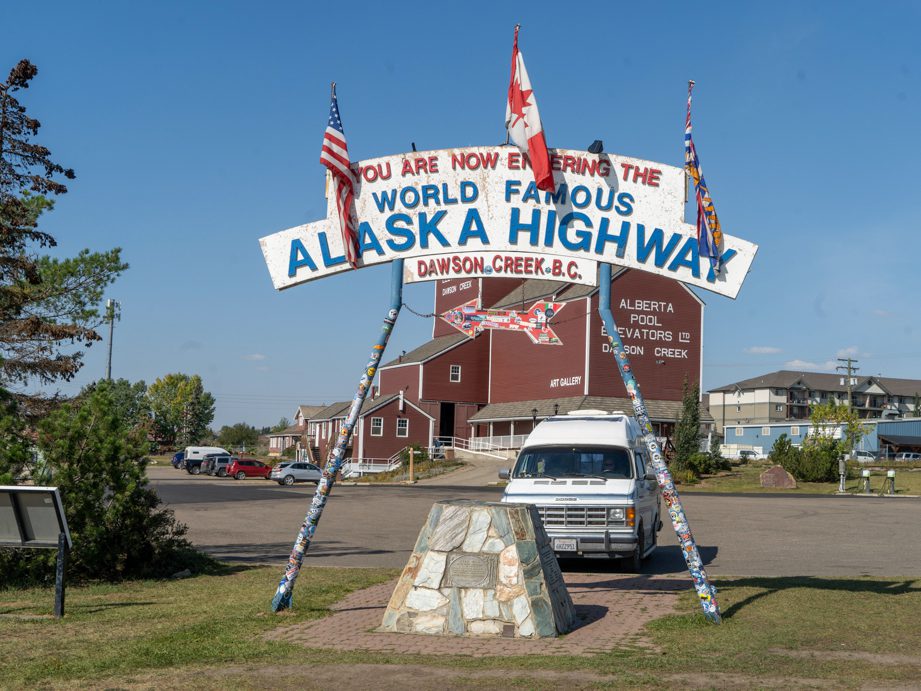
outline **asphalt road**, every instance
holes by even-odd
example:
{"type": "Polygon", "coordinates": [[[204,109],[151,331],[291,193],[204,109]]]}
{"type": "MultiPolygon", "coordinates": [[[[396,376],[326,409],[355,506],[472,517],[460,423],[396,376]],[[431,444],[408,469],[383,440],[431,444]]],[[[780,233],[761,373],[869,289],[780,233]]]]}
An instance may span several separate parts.
{"type": "MultiPolygon", "coordinates": [[[[687,493],[681,497],[709,573],[722,576],[921,576],[920,500],[849,497],[816,497],[792,495],[710,495],[687,493]]],[[[150,468],[150,478],[163,500],[190,529],[189,537],[198,547],[225,561],[280,564],[286,560],[314,491],[313,484],[282,487],[270,481],[251,479],[242,481],[196,477],[168,468],[150,468]]],[[[402,568],[408,559],[421,526],[433,502],[453,498],[499,500],[501,488],[437,485],[359,487],[337,485],[328,503],[305,563],[329,566],[376,566],[402,568]]],[[[660,547],[647,566],[647,573],[682,573],[686,570],[668,523],[660,534],[660,547]]],[[[597,571],[617,567],[604,561],[593,560],[563,565],[568,569],[597,571]]]]}

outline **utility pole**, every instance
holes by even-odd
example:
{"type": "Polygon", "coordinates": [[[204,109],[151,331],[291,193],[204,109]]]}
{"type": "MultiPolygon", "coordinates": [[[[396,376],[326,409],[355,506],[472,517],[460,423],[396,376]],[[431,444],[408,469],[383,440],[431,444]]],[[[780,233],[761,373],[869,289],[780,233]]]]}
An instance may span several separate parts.
{"type": "Polygon", "coordinates": [[[858,361],[850,357],[845,358],[837,358],[838,361],[846,363],[846,365],[835,366],[837,371],[846,371],[847,403],[848,407],[851,407],[851,397],[853,380],[853,376],[860,369],[854,366],[858,361]]]}
{"type": "MultiPolygon", "coordinates": [[[[845,358],[837,358],[837,360],[847,364],[836,366],[836,370],[846,372],[847,403],[850,414],[852,407],[852,397],[853,376],[860,369],[854,366],[858,361],[850,357],[845,358]]],[[[839,493],[845,492],[845,484],[846,468],[843,456],[839,461],[839,470],[840,480],[839,493]]],[[[853,447],[848,450],[848,455],[853,457],[853,447]]]]}
{"type": "Polygon", "coordinates": [[[106,305],[106,316],[109,322],[109,332],[108,355],[106,374],[106,379],[111,381],[112,351],[113,347],[114,325],[115,320],[120,320],[120,303],[113,299],[108,299],[106,305]]]}

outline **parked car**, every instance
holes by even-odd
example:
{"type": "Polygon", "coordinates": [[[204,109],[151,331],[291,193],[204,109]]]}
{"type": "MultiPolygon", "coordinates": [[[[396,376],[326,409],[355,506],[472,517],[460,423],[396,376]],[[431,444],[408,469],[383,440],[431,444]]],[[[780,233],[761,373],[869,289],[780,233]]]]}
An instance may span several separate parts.
{"type": "Polygon", "coordinates": [[[869,463],[873,463],[877,461],[876,455],[868,451],[854,451],[854,458],[857,462],[862,464],[869,463]]]}
{"type": "Polygon", "coordinates": [[[177,469],[185,469],[185,455],[184,451],[179,451],[172,456],[171,462],[172,466],[177,469]]]}
{"type": "Polygon", "coordinates": [[[223,477],[227,475],[227,468],[233,458],[225,452],[208,454],[200,458],[187,458],[185,462],[187,472],[193,475],[197,475],[201,473],[205,473],[209,475],[223,477]]]}
{"type": "Polygon", "coordinates": [[[226,477],[228,474],[228,468],[235,458],[226,453],[224,454],[208,454],[202,462],[202,472],[206,472],[209,476],[226,477]]]}
{"type": "Polygon", "coordinates": [[[739,451],[738,460],[745,462],[753,460],[758,460],[759,455],[753,450],[744,449],[739,451]]]}
{"type": "Polygon", "coordinates": [[[248,477],[255,477],[266,478],[270,475],[271,467],[260,461],[252,459],[240,459],[234,458],[226,470],[227,474],[237,480],[242,480],[248,477]]]}
{"type": "Polygon", "coordinates": [[[895,462],[921,462],[921,453],[911,452],[901,452],[895,455],[895,462]]]}
{"type": "Polygon", "coordinates": [[[276,480],[279,484],[287,485],[291,485],[297,482],[311,482],[318,483],[322,476],[322,472],[320,468],[313,464],[305,462],[295,462],[288,465],[273,470],[272,475],[272,479],[276,480]]]}
{"type": "Polygon", "coordinates": [[[273,480],[277,480],[278,476],[281,471],[294,463],[296,461],[292,461],[283,461],[277,464],[270,469],[270,472],[266,479],[273,480]]]}

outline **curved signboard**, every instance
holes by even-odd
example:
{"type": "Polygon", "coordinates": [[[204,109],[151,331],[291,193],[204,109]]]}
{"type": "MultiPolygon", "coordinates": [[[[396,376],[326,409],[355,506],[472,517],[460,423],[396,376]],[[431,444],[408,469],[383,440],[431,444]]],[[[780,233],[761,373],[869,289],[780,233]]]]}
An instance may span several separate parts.
{"type": "MultiPolygon", "coordinates": [[[[537,191],[527,160],[515,147],[499,146],[413,152],[355,163],[352,167],[359,182],[355,190],[355,211],[358,222],[360,263],[366,266],[404,258],[408,280],[508,275],[595,284],[595,263],[604,262],[659,274],[733,298],[738,294],[758,247],[754,243],[724,235],[724,268],[716,274],[707,259],[698,256],[695,226],[684,222],[684,171],[680,168],[628,157],[568,150],[550,150],[556,193],[537,191]]],[[[275,289],[282,289],[351,269],[345,260],[335,205],[331,203],[327,219],[302,225],[264,237],[260,242],[275,289]]]]}

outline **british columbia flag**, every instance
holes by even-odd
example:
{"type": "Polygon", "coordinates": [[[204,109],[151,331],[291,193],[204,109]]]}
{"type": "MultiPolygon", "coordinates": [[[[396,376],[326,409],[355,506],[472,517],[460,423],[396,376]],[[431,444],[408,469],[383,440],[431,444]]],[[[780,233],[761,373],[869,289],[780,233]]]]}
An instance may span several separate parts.
{"type": "Polygon", "coordinates": [[[686,171],[694,181],[696,203],[697,207],[697,224],[698,250],[700,256],[709,258],[714,271],[719,272],[722,264],[723,246],[723,234],[708,187],[702,173],[699,159],[692,139],[691,116],[691,104],[694,82],[689,80],[685,138],[685,163],[686,171]]]}

